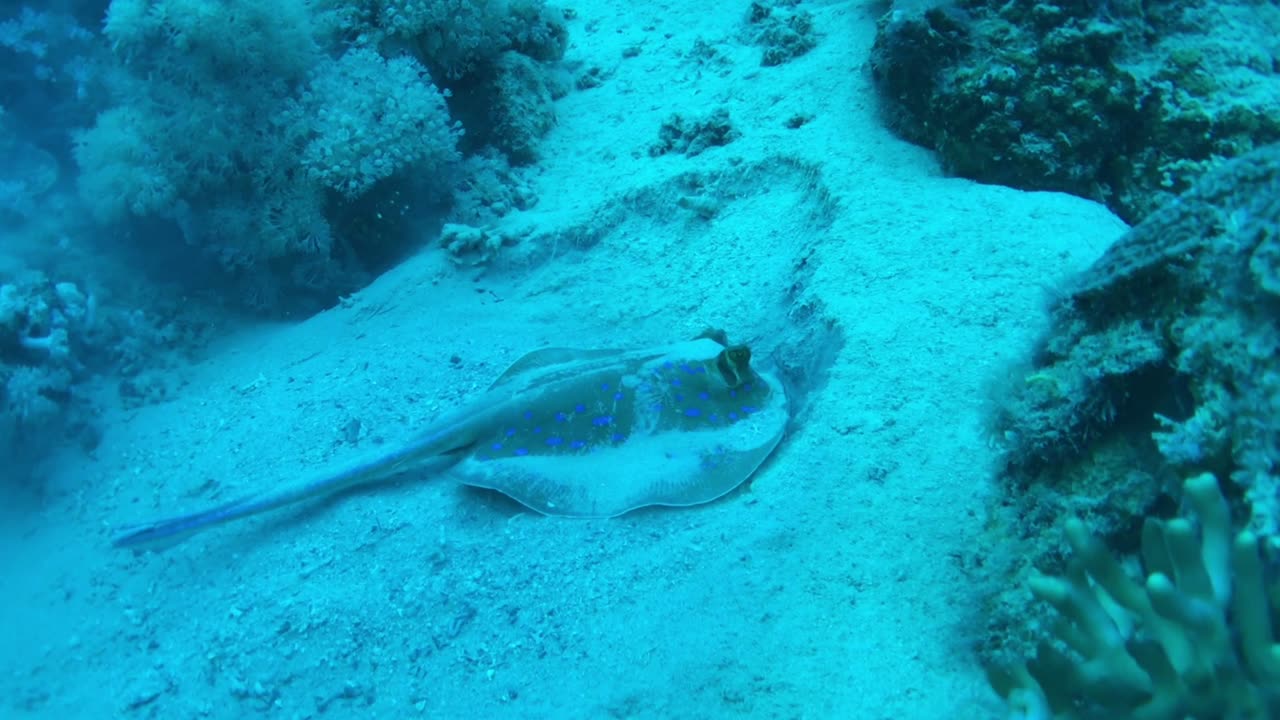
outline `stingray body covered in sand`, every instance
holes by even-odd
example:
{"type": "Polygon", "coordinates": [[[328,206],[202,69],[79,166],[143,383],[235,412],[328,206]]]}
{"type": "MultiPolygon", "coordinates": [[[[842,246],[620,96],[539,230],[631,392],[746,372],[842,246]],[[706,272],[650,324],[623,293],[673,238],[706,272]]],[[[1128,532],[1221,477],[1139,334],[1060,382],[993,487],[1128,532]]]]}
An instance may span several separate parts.
{"type": "Polygon", "coordinates": [[[759,467],[782,439],[789,417],[787,394],[776,375],[753,368],[748,348],[728,345],[721,333],[695,340],[638,350],[583,350],[551,348],[534,351],[517,360],[479,399],[438,419],[405,446],[325,477],[253,495],[207,510],[126,529],[113,544],[133,548],[169,543],[204,529],[286,505],[392,477],[416,468],[427,468],[468,485],[496,490],[544,514],[581,517],[610,517],[651,505],[686,506],[709,502],[736,488],[759,467]]]}

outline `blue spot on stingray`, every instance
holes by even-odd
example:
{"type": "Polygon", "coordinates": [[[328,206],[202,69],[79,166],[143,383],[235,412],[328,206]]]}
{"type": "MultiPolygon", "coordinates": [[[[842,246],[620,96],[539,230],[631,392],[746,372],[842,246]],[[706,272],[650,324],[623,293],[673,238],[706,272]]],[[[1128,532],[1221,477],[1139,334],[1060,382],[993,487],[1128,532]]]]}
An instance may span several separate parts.
{"type": "Polygon", "coordinates": [[[517,448],[513,453],[518,456],[523,456],[528,455],[529,452],[527,448],[517,448]]]}
{"type": "Polygon", "coordinates": [[[576,404],[574,409],[576,413],[581,413],[585,412],[586,408],[584,404],[578,403],[580,404],[576,404]]]}
{"type": "Polygon", "coordinates": [[[743,391],[749,393],[753,391],[753,386],[750,382],[742,386],[743,391]]]}
{"type": "Polygon", "coordinates": [[[563,412],[556,412],[556,420],[560,422],[565,422],[568,418],[567,414],[563,412]]]}
{"type": "Polygon", "coordinates": [[[599,427],[605,427],[611,424],[613,420],[611,416],[599,416],[594,418],[592,422],[593,425],[599,427]]]}
{"type": "Polygon", "coordinates": [[[719,415],[715,413],[711,413],[708,417],[708,421],[712,424],[719,424],[720,420],[719,415]]]}
{"type": "Polygon", "coordinates": [[[650,405],[650,410],[653,412],[660,412],[663,408],[663,404],[660,402],[655,402],[650,405]]]}
{"type": "Polygon", "coordinates": [[[678,379],[675,379],[671,380],[671,386],[676,387],[681,387],[682,385],[682,381],[677,378],[678,379]]]}
{"type": "Polygon", "coordinates": [[[741,408],[745,416],[758,411],[758,408],[751,406],[744,406],[741,408]]]}
{"type": "Polygon", "coordinates": [[[607,392],[611,389],[609,388],[611,387],[609,383],[602,383],[599,389],[603,392],[607,392]]]}
{"type": "Polygon", "coordinates": [[[499,451],[503,449],[503,444],[501,443],[496,443],[492,444],[491,449],[495,451],[499,451]]]}
{"type": "Polygon", "coordinates": [[[684,415],[687,417],[699,417],[701,414],[701,410],[697,408],[686,408],[684,411],[684,415]]]}
{"type": "Polygon", "coordinates": [[[573,449],[580,449],[585,447],[586,443],[580,440],[575,440],[571,442],[570,447],[573,449]]]}
{"type": "Polygon", "coordinates": [[[674,363],[670,361],[665,361],[662,367],[666,369],[670,369],[674,367],[674,363]]]}
{"type": "Polygon", "coordinates": [[[734,412],[729,412],[728,416],[731,421],[737,420],[739,417],[738,413],[734,412]]]}
{"type": "Polygon", "coordinates": [[[517,430],[513,428],[509,428],[505,430],[504,436],[508,437],[512,437],[516,434],[517,430]]]}
{"type": "Polygon", "coordinates": [[[614,433],[611,437],[611,441],[615,443],[620,443],[624,441],[627,437],[622,433],[614,433]]]}
{"type": "Polygon", "coordinates": [[[618,392],[614,394],[613,399],[616,401],[620,401],[624,399],[624,396],[622,392],[618,392]]]}
{"type": "Polygon", "coordinates": [[[737,390],[735,389],[731,389],[729,393],[730,397],[732,398],[736,398],[737,396],[737,390]]]}
{"type": "Polygon", "coordinates": [[[683,394],[677,393],[674,397],[675,402],[679,403],[683,402],[684,398],[683,394]]]}
{"type": "Polygon", "coordinates": [[[549,437],[545,441],[548,446],[558,446],[564,442],[562,438],[555,436],[549,437]]]}
{"type": "Polygon", "coordinates": [[[523,414],[523,418],[527,420],[532,419],[533,415],[531,411],[525,411],[523,414]]]}
{"type": "Polygon", "coordinates": [[[536,427],[532,429],[535,434],[539,434],[542,432],[542,428],[540,427],[536,427]]]}
{"type": "Polygon", "coordinates": [[[698,393],[698,398],[705,401],[710,399],[709,392],[703,391],[698,393]]]}
{"type": "Polygon", "coordinates": [[[687,374],[693,374],[694,372],[693,368],[687,364],[683,363],[680,365],[680,369],[687,374]]]}

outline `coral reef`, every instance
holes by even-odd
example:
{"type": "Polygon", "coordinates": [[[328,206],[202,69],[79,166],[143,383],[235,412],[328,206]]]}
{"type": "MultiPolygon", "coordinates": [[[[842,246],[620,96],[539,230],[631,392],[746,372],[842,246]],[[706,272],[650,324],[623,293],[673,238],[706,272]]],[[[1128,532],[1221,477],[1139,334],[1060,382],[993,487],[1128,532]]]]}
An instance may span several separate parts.
{"type": "Polygon", "coordinates": [[[712,147],[727,145],[741,135],[732,122],[727,109],[719,108],[700,118],[689,118],[679,114],[674,114],[664,121],[659,131],[659,140],[649,147],[649,154],[654,157],[671,152],[692,156],[697,155],[712,147]]]}
{"type": "Polygon", "coordinates": [[[1181,720],[1185,718],[1271,718],[1280,713],[1280,648],[1272,618],[1279,611],[1252,532],[1232,533],[1227,503],[1214,477],[1207,473],[1186,480],[1184,493],[1196,522],[1183,517],[1167,521],[1147,519],[1142,532],[1142,569],[1135,578],[1078,517],[1067,520],[1064,532],[1074,554],[1061,577],[1038,576],[1030,582],[1033,595],[1052,606],[1060,617],[1052,632],[1057,642],[1042,641],[1031,662],[987,671],[994,687],[1007,701],[1015,717],[1028,719],[1125,717],[1137,720],[1181,720]]]}
{"type": "Polygon", "coordinates": [[[1133,224],[1177,195],[1214,164],[1280,138],[1280,59],[1273,39],[1280,33],[1280,7],[1251,0],[1176,0],[1161,3],[974,0],[923,3],[899,1],[881,18],[871,61],[873,76],[885,100],[888,124],[906,139],[938,150],[946,170],[962,176],[1029,189],[1061,190],[1103,202],[1133,224]]]}
{"type": "Polygon", "coordinates": [[[562,13],[539,0],[364,0],[360,2],[285,0],[114,0],[95,3],[57,1],[0,13],[0,221],[0,454],[8,467],[37,464],[68,437],[87,449],[97,444],[99,404],[114,393],[125,407],[160,400],[184,380],[174,369],[199,349],[210,311],[247,310],[278,316],[310,312],[331,304],[450,226],[440,243],[461,265],[483,264],[517,237],[496,227],[505,214],[537,203],[520,164],[536,161],[540,137],[555,123],[553,101],[569,90],[571,78],[557,67],[569,40],[562,13]]]}
{"type": "MultiPolygon", "coordinates": [[[[372,39],[386,49],[408,48],[430,68],[434,76],[442,80],[455,80],[482,73],[504,52],[513,50],[539,61],[554,61],[563,56],[568,36],[560,13],[548,7],[540,0],[371,0],[356,4],[358,17],[346,19],[345,26],[369,32],[372,39]]],[[[327,4],[336,9],[349,8],[352,4],[334,0],[327,4]]]]}
{"type": "MultiPolygon", "coordinates": [[[[1137,546],[1144,517],[1169,514],[1183,501],[1182,478],[1208,472],[1225,481],[1222,492],[1270,561],[1280,556],[1280,433],[1280,234],[1280,145],[1271,145],[1220,165],[1189,190],[1118,240],[1090,269],[1069,283],[1051,306],[1052,325],[1025,364],[1014,368],[992,388],[990,437],[1002,448],[1001,495],[992,519],[992,562],[1005,568],[995,572],[1016,589],[1030,569],[1057,574],[1062,562],[1052,531],[1068,516],[1081,516],[1103,543],[1120,550],[1137,546]]],[[[1025,637],[1026,597],[1018,591],[1003,589],[991,598],[989,633],[981,653],[988,658],[1018,654],[1025,637]]]]}
{"type": "Polygon", "coordinates": [[[442,229],[440,242],[452,261],[457,265],[471,267],[489,265],[505,246],[513,245],[513,238],[499,231],[489,231],[470,226],[449,223],[442,229]]]}
{"type": "Polygon", "coordinates": [[[426,70],[412,57],[403,56],[388,60],[369,48],[357,47],[315,70],[301,101],[291,106],[291,120],[304,129],[307,141],[301,152],[301,164],[309,178],[351,200],[365,194],[378,182],[412,166],[447,167],[456,160],[456,130],[449,121],[444,96],[424,78],[426,70]],[[397,89],[395,93],[352,94],[351,88],[377,88],[384,84],[397,89]]]}
{"type": "Polygon", "coordinates": [[[189,301],[180,305],[151,298],[151,310],[123,309],[132,303],[127,295],[102,301],[88,282],[64,279],[33,269],[12,270],[0,261],[0,457],[14,478],[68,438],[87,451],[96,446],[100,435],[98,402],[103,396],[103,379],[109,377],[125,407],[163,399],[180,379],[169,370],[179,364],[185,364],[204,341],[204,331],[191,324],[198,313],[189,301]]]}
{"type": "MultiPolygon", "coordinates": [[[[1280,258],[1280,145],[1272,145],[1226,164],[1203,178],[1195,187],[1125,235],[1054,304],[1052,329],[1037,348],[1032,365],[1006,387],[996,405],[993,430],[1006,447],[1004,477],[1013,490],[1048,484],[1067,494],[1096,498],[1115,489],[1119,479],[1114,467],[1131,467],[1130,475],[1185,474],[1202,470],[1212,471],[1246,492],[1255,531],[1268,540],[1280,533],[1280,475],[1272,460],[1280,455],[1280,258]]],[[[1159,483],[1142,480],[1141,500],[1111,510],[1136,516],[1162,491],[1159,483]]]]}
{"type": "Polygon", "coordinates": [[[6,3],[0,13],[0,96],[11,122],[20,133],[23,141],[52,154],[60,161],[67,159],[68,143],[65,129],[91,122],[95,109],[105,98],[103,60],[108,52],[93,31],[101,22],[100,5],[67,0],[51,0],[18,8],[18,3],[6,3]]]}
{"type": "MultiPolygon", "coordinates": [[[[95,300],[72,281],[51,282],[42,273],[27,273],[0,284],[0,438],[7,439],[0,447],[0,453],[7,458],[20,440],[29,450],[54,444],[64,429],[73,426],[84,429],[91,411],[76,399],[76,382],[84,378],[92,361],[93,334],[97,320],[95,300]]],[[[81,439],[90,445],[97,444],[95,431],[81,439]]]]}
{"type": "Polygon", "coordinates": [[[328,305],[413,248],[448,219],[454,191],[468,169],[459,155],[495,147],[516,164],[534,159],[538,139],[551,127],[553,90],[563,92],[547,68],[562,56],[568,36],[560,17],[540,1],[466,3],[451,1],[386,0],[359,3],[237,0],[212,5],[199,0],[113,0],[103,28],[120,68],[111,75],[114,100],[75,142],[82,194],[103,224],[144,230],[149,239],[164,234],[227,274],[225,293],[240,305],[276,314],[328,305]]]}
{"type": "Polygon", "coordinates": [[[761,66],[777,66],[803,55],[816,46],[819,38],[812,15],[806,11],[795,9],[796,0],[785,2],[752,2],[748,14],[748,41],[762,47],[761,66]]]}

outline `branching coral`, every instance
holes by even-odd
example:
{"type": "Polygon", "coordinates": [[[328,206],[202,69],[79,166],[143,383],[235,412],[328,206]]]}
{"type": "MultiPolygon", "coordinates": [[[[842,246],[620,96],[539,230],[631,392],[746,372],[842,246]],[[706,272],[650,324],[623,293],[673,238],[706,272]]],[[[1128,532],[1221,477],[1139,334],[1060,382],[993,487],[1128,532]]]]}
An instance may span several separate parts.
{"type": "Polygon", "coordinates": [[[1054,630],[1057,642],[1042,641],[1033,660],[1016,668],[990,670],[991,683],[1008,702],[1014,717],[1026,720],[1123,717],[1135,720],[1180,720],[1184,718],[1271,718],[1280,714],[1280,646],[1274,632],[1275,601],[1270,598],[1255,534],[1245,530],[1232,537],[1228,507],[1215,478],[1206,473],[1187,480],[1183,489],[1199,526],[1188,519],[1148,520],[1142,531],[1142,582],[1135,579],[1078,517],[1066,521],[1065,535],[1074,553],[1064,577],[1037,577],[1031,581],[1032,594],[1052,605],[1061,618],[1054,630]]]}

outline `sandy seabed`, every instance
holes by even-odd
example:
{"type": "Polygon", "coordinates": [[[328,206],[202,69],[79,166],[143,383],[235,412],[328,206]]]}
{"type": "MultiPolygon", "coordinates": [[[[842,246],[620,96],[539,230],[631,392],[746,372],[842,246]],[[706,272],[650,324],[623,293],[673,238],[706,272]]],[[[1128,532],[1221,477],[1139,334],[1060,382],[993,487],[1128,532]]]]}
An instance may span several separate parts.
{"type": "Polygon", "coordinates": [[[1044,325],[1044,293],[1089,264],[1126,228],[1105,209],[1086,200],[946,179],[929,153],[894,138],[881,124],[866,64],[878,2],[806,3],[823,35],[816,49],[780,67],[760,67],[760,49],[744,41],[744,7],[707,11],[695,3],[595,0],[576,5],[567,61],[604,69],[606,82],[562,99],[536,175],[537,206],[506,219],[524,242],[488,272],[458,268],[431,247],[337,307],[297,325],[264,327],[227,340],[200,365],[184,370],[184,390],[170,402],[114,415],[96,454],[57,462],[48,506],[6,518],[2,572],[9,649],[0,661],[7,716],[68,718],[421,717],[430,718],[984,718],[1002,715],[970,650],[984,580],[963,561],[981,542],[994,456],[981,429],[985,387],[1028,348],[1044,325]],[[118,527],[231,499],[402,442],[435,416],[477,395],[522,353],[541,346],[630,347],[689,338],[709,326],[763,350],[812,341],[815,326],[838,350],[785,441],[747,487],[705,507],[640,511],[608,521],[544,518],[498,496],[422,476],[208,532],[162,554],[113,551],[109,539],[118,527]],[[741,137],[695,156],[648,154],[661,123],[673,113],[696,116],[726,108],[741,137]],[[353,419],[363,428],[357,444],[342,441],[353,419]]]}

